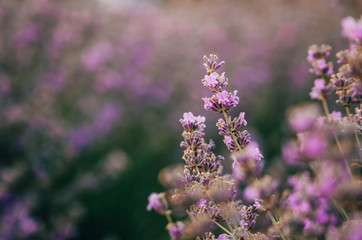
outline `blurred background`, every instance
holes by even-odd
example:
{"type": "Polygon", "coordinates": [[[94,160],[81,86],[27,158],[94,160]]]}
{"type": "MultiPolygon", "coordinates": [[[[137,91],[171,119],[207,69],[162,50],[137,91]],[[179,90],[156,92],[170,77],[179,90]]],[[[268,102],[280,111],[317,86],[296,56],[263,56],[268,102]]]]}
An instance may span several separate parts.
{"type": "Polygon", "coordinates": [[[207,138],[216,141],[216,153],[226,155],[225,165],[230,165],[228,154],[216,129],[217,114],[204,110],[201,98],[212,94],[201,83],[204,73],[202,55],[214,53],[227,62],[221,71],[225,71],[230,83],[228,90],[237,89],[240,103],[231,115],[244,111],[249,124],[247,128],[260,145],[266,161],[266,169],[280,163],[281,146],[291,133],[286,124],[285,111],[289,106],[309,99],[308,93],[313,84],[313,76],[309,74],[306,53],[309,45],[327,43],[337,50],[348,47],[348,40],[341,37],[340,20],[347,16],[360,17],[362,2],[355,0],[246,1],[174,0],[52,0],[0,0],[0,239],[97,239],[112,240],[135,239],[169,239],[165,229],[166,219],[154,212],[146,212],[147,196],[152,192],[164,191],[157,174],[162,168],[182,162],[182,151],[179,147],[182,129],[178,121],[185,111],[207,116],[207,138]]]}

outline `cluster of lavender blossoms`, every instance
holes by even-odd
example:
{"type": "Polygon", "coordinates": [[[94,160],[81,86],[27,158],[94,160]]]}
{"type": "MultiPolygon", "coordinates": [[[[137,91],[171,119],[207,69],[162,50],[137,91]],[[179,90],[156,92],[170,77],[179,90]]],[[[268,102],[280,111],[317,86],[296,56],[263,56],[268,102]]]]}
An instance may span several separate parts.
{"type": "MultiPolygon", "coordinates": [[[[180,121],[184,130],[181,145],[184,149],[183,159],[185,164],[179,178],[168,177],[168,182],[163,184],[174,187],[163,193],[151,193],[147,210],[153,209],[166,217],[169,223],[166,228],[172,240],[193,238],[206,240],[245,239],[317,239],[346,240],[362,239],[360,201],[362,195],[361,184],[361,151],[359,137],[361,133],[361,109],[359,105],[361,100],[362,52],[362,16],[359,21],[349,17],[342,21],[342,34],[350,39],[350,49],[337,53],[339,67],[337,73],[334,72],[333,62],[326,59],[330,56],[331,47],[326,45],[313,45],[309,48],[307,60],[312,66],[310,70],[316,77],[310,96],[321,101],[326,116],[321,116],[320,106],[315,103],[307,103],[292,107],[287,112],[289,126],[297,133],[295,139],[287,141],[282,150],[282,156],[288,168],[277,174],[263,174],[263,157],[256,142],[252,140],[249,132],[240,128],[247,125],[244,111],[234,118],[228,115],[230,109],[238,105],[239,101],[237,91],[229,92],[225,89],[229,82],[224,73],[220,74],[216,71],[224,64],[216,55],[204,56],[206,73],[201,82],[213,92],[212,96],[203,98],[204,108],[222,115],[216,125],[233,160],[231,175],[222,173],[224,158],[213,153],[214,143],[205,141],[205,117],[185,113],[180,121]],[[336,103],[345,108],[345,116],[339,111],[328,111],[328,100],[333,97],[337,97],[336,103]],[[184,220],[174,222],[171,215],[184,220]],[[259,232],[252,233],[254,225],[259,232]],[[354,107],[355,111],[351,114],[349,109],[354,107]]],[[[181,171],[178,167],[167,171],[171,175],[181,171]]]]}
{"type": "Polygon", "coordinates": [[[231,175],[222,173],[224,157],[213,154],[214,143],[211,139],[208,143],[204,140],[205,117],[197,116],[190,112],[184,114],[180,121],[184,130],[182,135],[185,139],[181,143],[181,147],[185,149],[182,157],[185,162],[182,178],[182,184],[165,193],[153,193],[149,196],[147,210],[153,209],[166,216],[169,222],[166,227],[172,240],[196,237],[196,239],[215,239],[219,240],[230,239],[269,239],[266,235],[259,233],[251,233],[252,229],[256,223],[257,215],[256,211],[261,208],[261,198],[271,193],[265,190],[266,186],[257,179],[262,169],[262,156],[256,142],[252,142],[250,134],[246,130],[240,131],[241,126],[246,126],[245,113],[243,112],[233,119],[228,115],[228,111],[233,107],[237,106],[239,99],[237,91],[229,92],[224,89],[229,84],[224,72],[220,75],[217,71],[225,62],[218,63],[216,54],[209,57],[204,56],[205,66],[207,73],[201,82],[215,94],[208,98],[203,98],[205,109],[214,111],[223,115],[224,119],[220,118],[216,124],[219,130],[219,134],[223,136],[225,144],[232,154],[233,164],[233,171],[231,175]],[[255,184],[250,186],[248,202],[252,205],[244,205],[241,200],[237,200],[238,192],[238,184],[241,180],[255,184]],[[186,217],[182,212],[186,212],[188,216],[183,222],[179,221],[174,222],[171,217],[171,213],[180,218],[186,217]],[[212,232],[216,226],[224,232],[217,237],[212,232]],[[173,212],[169,206],[173,206],[173,212]]]}
{"type": "Polygon", "coordinates": [[[287,142],[283,148],[283,158],[290,167],[297,167],[298,172],[288,178],[288,183],[292,188],[285,191],[283,202],[284,212],[280,226],[284,233],[292,237],[314,239],[362,239],[361,229],[362,225],[360,208],[361,190],[361,148],[359,139],[361,132],[360,112],[361,112],[360,104],[362,91],[362,76],[361,72],[362,60],[362,18],[357,20],[347,16],[342,22],[342,34],[350,40],[350,48],[337,53],[338,72],[334,72],[332,61],[326,60],[331,54],[332,47],[325,45],[313,45],[309,47],[307,60],[313,67],[309,70],[317,77],[310,93],[310,97],[321,101],[325,116],[321,116],[321,112],[318,104],[304,104],[290,108],[288,112],[288,118],[291,128],[297,132],[297,137],[287,142]],[[345,115],[339,111],[330,111],[328,106],[332,99],[340,106],[344,107],[345,115]],[[354,107],[354,113],[350,112],[354,107]]]}

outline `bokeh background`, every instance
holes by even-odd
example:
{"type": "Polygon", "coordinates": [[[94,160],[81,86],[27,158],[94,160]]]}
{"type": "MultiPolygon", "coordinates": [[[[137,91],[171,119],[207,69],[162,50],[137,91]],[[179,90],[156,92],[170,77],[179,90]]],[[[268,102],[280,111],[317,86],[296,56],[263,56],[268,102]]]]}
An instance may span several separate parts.
{"type": "Polygon", "coordinates": [[[289,106],[308,99],[308,93],[313,83],[313,76],[307,72],[306,52],[309,45],[325,43],[336,49],[348,48],[348,40],[341,37],[340,20],[347,16],[360,17],[362,4],[359,0],[276,0],[270,1],[150,0],[52,0],[0,0],[0,239],[101,239],[108,240],[141,239],[169,239],[165,230],[166,219],[154,212],[146,212],[147,196],[151,193],[165,189],[158,180],[158,174],[161,169],[181,162],[182,151],[179,147],[182,131],[178,120],[185,111],[207,116],[207,137],[216,141],[216,153],[229,156],[215,128],[218,115],[204,110],[201,98],[211,94],[200,82],[204,74],[202,55],[214,53],[227,62],[223,69],[229,79],[229,90],[237,88],[240,103],[231,115],[244,110],[248,123],[248,129],[261,146],[266,162],[266,169],[282,163],[280,159],[281,146],[291,133],[286,124],[285,111],[289,106]]]}

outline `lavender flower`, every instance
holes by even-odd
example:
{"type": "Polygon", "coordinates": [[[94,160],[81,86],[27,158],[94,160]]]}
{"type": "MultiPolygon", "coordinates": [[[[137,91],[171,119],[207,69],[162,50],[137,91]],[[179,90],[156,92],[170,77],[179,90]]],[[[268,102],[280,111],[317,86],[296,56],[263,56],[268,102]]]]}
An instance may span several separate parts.
{"type": "Polygon", "coordinates": [[[185,130],[191,132],[189,131],[201,130],[205,128],[205,117],[199,116],[195,116],[190,112],[183,114],[183,118],[180,119],[182,126],[185,130]]]}
{"type": "Polygon", "coordinates": [[[168,204],[164,193],[151,193],[148,198],[148,201],[147,210],[150,211],[153,209],[158,212],[160,213],[164,213],[167,209],[168,208],[168,204]]]}
{"type": "Polygon", "coordinates": [[[177,240],[182,238],[180,237],[182,237],[185,225],[183,222],[179,221],[178,221],[174,223],[169,223],[166,227],[166,228],[169,232],[169,234],[172,240],[177,240]]]}
{"type": "Polygon", "coordinates": [[[228,83],[228,79],[225,77],[225,73],[223,73],[220,75],[216,72],[214,72],[209,75],[205,75],[204,80],[203,78],[202,83],[214,92],[220,92],[224,90],[228,83]]]}
{"type": "Polygon", "coordinates": [[[361,18],[356,20],[352,17],[347,17],[343,19],[341,23],[342,25],[342,35],[348,38],[349,38],[350,41],[362,41],[362,15],[361,18]]]}
{"type": "Polygon", "coordinates": [[[210,98],[203,98],[204,103],[204,107],[206,110],[210,110],[221,113],[224,112],[228,112],[229,109],[236,106],[239,102],[239,97],[236,96],[237,92],[237,90],[236,90],[232,93],[226,92],[228,91],[223,90],[222,92],[219,92],[214,95],[210,98]]]}

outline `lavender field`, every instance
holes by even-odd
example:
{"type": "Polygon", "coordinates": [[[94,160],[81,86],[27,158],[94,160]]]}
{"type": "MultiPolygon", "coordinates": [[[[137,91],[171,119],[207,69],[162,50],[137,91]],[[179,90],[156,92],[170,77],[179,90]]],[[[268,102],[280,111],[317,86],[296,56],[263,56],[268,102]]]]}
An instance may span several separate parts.
{"type": "Polygon", "coordinates": [[[146,239],[253,240],[275,239],[362,240],[362,152],[361,148],[362,46],[362,3],[357,0],[238,1],[196,0],[63,0],[0,0],[0,240],[37,239],[132,240],[146,239]]]}

